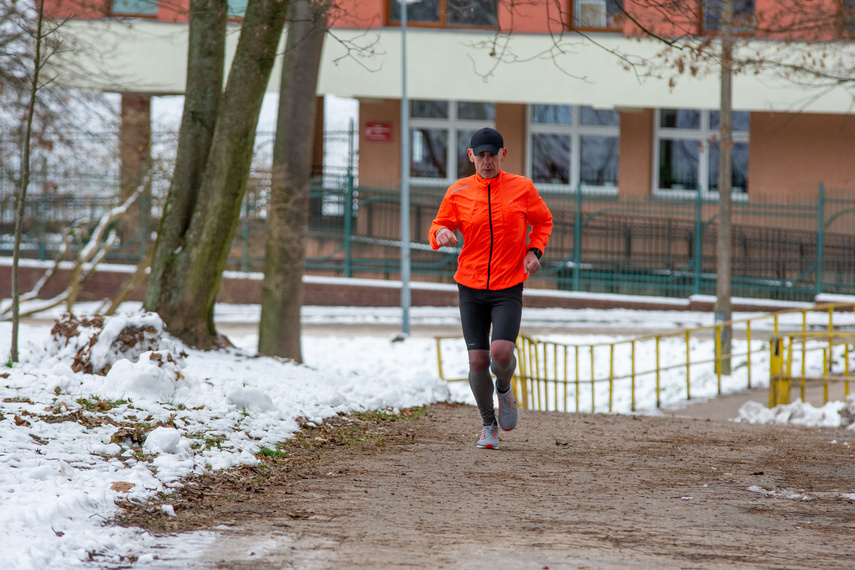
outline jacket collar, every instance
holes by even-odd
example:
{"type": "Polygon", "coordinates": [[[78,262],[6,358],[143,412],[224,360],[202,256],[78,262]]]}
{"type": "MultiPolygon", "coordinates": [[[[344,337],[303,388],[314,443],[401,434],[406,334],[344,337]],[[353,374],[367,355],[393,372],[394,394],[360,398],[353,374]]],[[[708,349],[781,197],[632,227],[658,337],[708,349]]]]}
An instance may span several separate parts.
{"type": "Polygon", "coordinates": [[[490,178],[482,178],[478,173],[473,174],[476,184],[480,187],[486,188],[488,184],[500,183],[504,176],[505,172],[501,170],[496,177],[490,178]]]}

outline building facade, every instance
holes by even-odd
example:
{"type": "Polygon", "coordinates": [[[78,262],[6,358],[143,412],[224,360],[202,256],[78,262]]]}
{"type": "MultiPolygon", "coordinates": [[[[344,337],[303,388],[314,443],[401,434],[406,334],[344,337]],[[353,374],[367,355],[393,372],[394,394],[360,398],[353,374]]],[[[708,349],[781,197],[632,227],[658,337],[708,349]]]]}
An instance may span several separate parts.
{"type": "MultiPolygon", "coordinates": [[[[556,233],[550,247],[550,264],[531,286],[584,289],[614,291],[615,275],[666,283],[677,296],[714,290],[716,202],[718,195],[721,0],[539,0],[523,3],[500,0],[422,0],[408,3],[405,27],[399,0],[339,0],[331,10],[317,90],[319,106],[327,94],[358,100],[358,183],[361,202],[345,247],[337,235],[312,234],[307,251],[309,272],[394,278],[400,228],[389,196],[399,191],[402,177],[402,94],[407,93],[410,185],[419,196],[412,213],[413,244],[426,244],[426,228],[447,185],[473,171],[464,151],[472,131],[487,125],[501,130],[509,153],[504,169],[531,177],[556,214],[556,233]],[[327,259],[360,246],[371,263],[325,265],[327,259]]],[[[799,300],[819,291],[848,292],[852,287],[855,218],[846,200],[855,193],[855,75],[853,0],[735,0],[734,28],[736,66],[733,82],[733,197],[736,205],[734,265],[745,274],[746,292],[800,284],[799,300]],[[783,209],[752,210],[752,206],[809,205],[796,216],[783,209]]],[[[151,97],[183,93],[187,50],[187,0],[51,0],[55,16],[76,16],[62,28],[79,50],[66,55],[80,73],[66,82],[122,94],[126,114],[145,117],[151,97]]],[[[413,267],[426,280],[449,280],[456,260],[416,248],[413,267]]],[[[348,199],[322,197],[316,207],[325,224],[344,222],[348,199]]],[[[233,52],[246,0],[232,0],[227,50],[233,52]]],[[[278,66],[268,88],[274,92],[279,86],[278,66]]],[[[323,141],[318,136],[315,155],[321,162],[323,141]]],[[[128,130],[141,122],[126,120],[128,130]]]]}
{"type": "MultiPolygon", "coordinates": [[[[359,99],[359,182],[363,185],[394,189],[400,182],[400,106],[404,83],[408,94],[412,161],[409,167],[412,184],[441,187],[472,171],[464,153],[469,134],[484,124],[503,132],[509,152],[506,169],[527,175],[546,190],[615,194],[620,200],[717,194],[719,79],[716,38],[720,27],[721,1],[568,0],[513,3],[500,0],[422,0],[408,4],[407,28],[402,28],[399,0],[340,0],[333,7],[317,93],[359,99]],[[669,48],[664,41],[674,38],[698,51],[691,59],[680,53],[690,48],[669,48]],[[407,65],[402,62],[403,35],[407,44],[407,65]]],[[[848,81],[781,72],[781,66],[798,61],[837,73],[851,63],[849,0],[819,0],[785,3],[769,0],[736,0],[737,51],[764,63],[736,71],[733,93],[733,185],[735,198],[753,200],[816,193],[820,181],[830,188],[855,189],[851,157],[855,151],[854,95],[848,81]]],[[[186,60],[186,0],[53,0],[55,14],[76,17],[68,28],[81,44],[101,51],[96,55],[78,54],[78,65],[91,68],[96,60],[111,67],[114,83],[95,86],[127,94],[129,103],[140,106],[139,97],[182,93],[186,60]]],[[[235,29],[246,6],[246,0],[229,1],[235,29]]],[[[230,34],[230,50],[237,34],[230,34]]]]}

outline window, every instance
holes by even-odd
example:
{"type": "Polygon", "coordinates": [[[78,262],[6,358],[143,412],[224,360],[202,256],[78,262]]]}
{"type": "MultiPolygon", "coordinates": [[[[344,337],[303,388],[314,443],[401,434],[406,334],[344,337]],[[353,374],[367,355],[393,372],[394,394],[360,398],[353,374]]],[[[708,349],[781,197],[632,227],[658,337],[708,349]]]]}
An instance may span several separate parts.
{"type": "Polygon", "coordinates": [[[581,184],[583,188],[618,188],[619,112],[611,110],[599,110],[588,106],[552,105],[536,105],[529,106],[529,150],[528,159],[530,176],[535,183],[565,186],[575,189],[581,184]]]}
{"type": "Polygon", "coordinates": [[[467,151],[472,134],[478,129],[487,126],[493,126],[495,119],[495,104],[480,102],[462,102],[411,100],[410,105],[411,159],[410,176],[427,182],[429,180],[443,185],[452,183],[456,179],[474,174],[474,165],[469,161],[467,151]]]}
{"type": "MultiPolygon", "coordinates": [[[[487,27],[494,28],[498,26],[498,17],[497,10],[498,0],[415,0],[407,3],[407,25],[434,25],[442,27],[487,27]]],[[[400,0],[390,0],[389,19],[391,23],[399,24],[401,19],[401,7],[400,0]]]]}
{"type": "Polygon", "coordinates": [[[844,36],[855,34],[855,0],[841,0],[840,23],[841,31],[844,36]]]}
{"type": "Polygon", "coordinates": [[[572,0],[572,28],[599,29],[621,31],[626,20],[626,15],[621,9],[617,0],[572,0]]]}
{"type": "MultiPolygon", "coordinates": [[[[703,193],[718,192],[719,128],[719,112],[687,109],[662,109],[657,111],[656,140],[654,148],[656,165],[654,187],[657,193],[672,195],[681,191],[692,195],[699,190],[703,193]]],[[[750,113],[734,111],[732,117],[733,130],[732,179],[733,192],[745,194],[748,188],[748,169],[750,113]]]]}
{"type": "Polygon", "coordinates": [[[157,0],[112,0],[110,7],[110,13],[114,15],[129,16],[156,16],[158,11],[157,0]]]}
{"type": "MultiPolygon", "coordinates": [[[[755,12],[755,0],[734,0],[734,11],[732,24],[734,32],[744,32],[749,31],[753,28],[755,12]]],[[[722,11],[722,0],[704,0],[703,4],[702,21],[702,28],[706,31],[718,31],[721,29],[722,11]]]]}
{"type": "Polygon", "coordinates": [[[228,16],[231,18],[243,18],[245,15],[247,6],[249,0],[228,0],[228,16]]]}

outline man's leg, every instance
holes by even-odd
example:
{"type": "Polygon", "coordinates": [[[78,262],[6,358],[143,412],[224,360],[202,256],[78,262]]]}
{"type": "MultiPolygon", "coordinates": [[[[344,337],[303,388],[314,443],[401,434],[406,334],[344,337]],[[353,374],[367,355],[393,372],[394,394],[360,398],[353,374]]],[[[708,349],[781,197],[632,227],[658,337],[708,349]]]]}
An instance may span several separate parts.
{"type": "Polygon", "coordinates": [[[498,292],[492,307],[491,318],[493,325],[493,339],[490,349],[492,359],[491,370],[496,376],[496,389],[499,403],[498,422],[502,429],[506,431],[514,429],[518,421],[518,411],[513,393],[511,389],[511,380],[516,369],[516,359],[514,355],[514,347],[520,328],[522,308],[522,285],[498,292]]]}
{"type": "Polygon", "coordinates": [[[498,447],[497,426],[493,401],[493,385],[489,368],[490,362],[489,348],[490,308],[484,302],[485,292],[459,286],[459,305],[462,329],[467,346],[469,358],[469,383],[482,419],[482,429],[480,438],[477,443],[479,448],[495,449],[498,447]]]}
{"type": "Polygon", "coordinates": [[[492,357],[491,369],[496,378],[496,387],[499,392],[507,392],[510,387],[510,381],[515,371],[517,362],[514,353],[514,343],[503,340],[496,340],[491,343],[491,348],[490,353],[492,357]]]}
{"type": "Polygon", "coordinates": [[[515,428],[518,421],[518,410],[510,383],[516,368],[517,362],[513,352],[513,344],[507,341],[494,341],[491,346],[495,348],[498,343],[503,343],[501,347],[490,350],[495,356],[491,364],[491,370],[496,376],[496,389],[499,403],[498,422],[503,430],[509,431],[515,428]]]}
{"type": "Polygon", "coordinates": [[[489,366],[489,352],[486,350],[469,350],[469,362],[470,366],[469,377],[469,384],[476,401],[478,408],[482,418],[482,425],[487,426],[491,425],[496,422],[493,398],[493,384],[489,366]]]}

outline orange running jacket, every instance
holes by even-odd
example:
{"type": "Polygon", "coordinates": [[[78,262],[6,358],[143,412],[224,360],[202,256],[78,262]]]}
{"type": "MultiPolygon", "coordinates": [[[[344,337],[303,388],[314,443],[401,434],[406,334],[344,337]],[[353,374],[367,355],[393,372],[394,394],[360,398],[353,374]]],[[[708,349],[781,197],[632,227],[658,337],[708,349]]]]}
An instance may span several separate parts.
{"type": "Polygon", "coordinates": [[[448,188],[429,232],[430,244],[434,250],[439,249],[435,235],[441,227],[461,231],[463,243],[458,262],[458,269],[454,276],[456,282],[470,288],[496,290],[512,287],[526,280],[528,276],[524,269],[523,262],[528,249],[534,247],[544,252],[552,230],[552,215],[531,181],[525,177],[500,171],[496,178],[485,179],[476,174],[458,181],[448,188]],[[526,233],[528,224],[532,227],[527,244],[526,233]]]}

